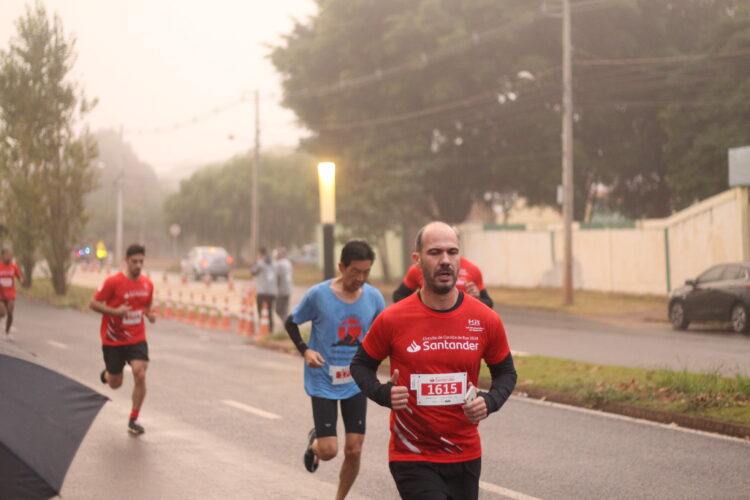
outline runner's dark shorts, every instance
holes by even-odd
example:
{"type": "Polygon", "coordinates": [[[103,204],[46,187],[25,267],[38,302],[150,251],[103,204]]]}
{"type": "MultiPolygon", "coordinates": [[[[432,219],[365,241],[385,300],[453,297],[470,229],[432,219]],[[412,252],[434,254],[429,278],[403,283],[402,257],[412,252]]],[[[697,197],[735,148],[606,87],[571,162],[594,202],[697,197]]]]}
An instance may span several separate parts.
{"type": "Polygon", "coordinates": [[[394,479],[401,498],[407,500],[476,500],[478,496],[481,467],[481,457],[475,460],[453,463],[437,463],[421,461],[394,461],[389,463],[389,468],[394,479]]]}
{"type": "Polygon", "coordinates": [[[367,398],[362,392],[347,399],[339,400],[335,400],[311,396],[313,415],[317,437],[329,437],[337,435],[338,404],[340,400],[342,417],[346,433],[365,434],[367,398]]]}
{"type": "Polygon", "coordinates": [[[146,340],[138,343],[130,345],[102,345],[103,355],[106,369],[109,374],[116,375],[122,373],[125,363],[129,364],[133,360],[138,360],[149,361],[148,350],[148,345],[146,340]]]}

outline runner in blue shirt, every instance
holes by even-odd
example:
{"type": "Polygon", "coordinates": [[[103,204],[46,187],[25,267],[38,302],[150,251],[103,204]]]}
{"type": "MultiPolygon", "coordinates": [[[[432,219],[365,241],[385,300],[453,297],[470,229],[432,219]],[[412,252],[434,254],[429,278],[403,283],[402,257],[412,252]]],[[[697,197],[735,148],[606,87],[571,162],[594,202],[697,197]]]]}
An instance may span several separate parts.
{"type": "Polygon", "coordinates": [[[361,451],[365,432],[367,399],[350,376],[349,365],[374,319],[386,306],[381,292],[366,283],[375,255],[369,244],[361,240],[351,240],[343,247],[339,264],[340,276],[315,285],[307,291],[301,302],[287,319],[285,325],[287,332],[299,351],[305,357],[304,378],[305,390],[312,400],[314,427],[308,435],[308,443],[304,456],[305,467],[310,473],[316,470],[321,459],[325,461],[333,459],[338,453],[337,424],[339,401],[345,429],[345,457],[341,468],[337,499],[344,499],[356,478],[359,470],[361,451]],[[298,325],[309,321],[312,323],[309,346],[302,340],[298,325]]]}

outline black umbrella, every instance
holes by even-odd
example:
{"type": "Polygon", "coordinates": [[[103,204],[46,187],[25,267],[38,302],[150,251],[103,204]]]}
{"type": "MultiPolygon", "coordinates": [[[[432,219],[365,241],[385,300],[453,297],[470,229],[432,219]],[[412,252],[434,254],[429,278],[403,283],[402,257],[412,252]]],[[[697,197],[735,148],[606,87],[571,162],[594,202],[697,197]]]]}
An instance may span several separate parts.
{"type": "Polygon", "coordinates": [[[77,382],[31,361],[32,357],[7,342],[0,342],[0,498],[17,500],[50,498],[59,494],[65,475],[82,440],[96,415],[108,398],[77,382]]]}

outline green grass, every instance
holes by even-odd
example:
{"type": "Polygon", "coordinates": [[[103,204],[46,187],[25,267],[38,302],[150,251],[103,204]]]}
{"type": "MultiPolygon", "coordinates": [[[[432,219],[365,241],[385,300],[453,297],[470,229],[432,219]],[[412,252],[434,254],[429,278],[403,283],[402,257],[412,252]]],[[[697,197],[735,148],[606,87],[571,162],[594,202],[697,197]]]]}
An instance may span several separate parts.
{"type": "Polygon", "coordinates": [[[88,310],[88,305],[92,297],[95,290],[91,288],[74,285],[69,284],[66,295],[62,296],[55,294],[50,278],[34,278],[32,287],[28,288],[21,287],[17,290],[19,295],[29,298],[40,300],[53,305],[61,307],[67,307],[79,310],[88,310]]]}
{"type": "Polygon", "coordinates": [[[525,288],[489,287],[488,292],[498,307],[503,305],[565,312],[578,315],[589,316],[641,316],[646,315],[667,318],[667,295],[640,295],[577,290],[574,293],[574,303],[568,307],[563,304],[563,294],[561,288],[525,288]]]}
{"type": "MultiPolygon", "coordinates": [[[[722,377],[718,372],[708,373],[694,373],[661,369],[650,369],[609,366],[538,356],[525,356],[514,358],[519,376],[518,385],[530,385],[580,396],[589,406],[596,407],[608,402],[623,402],[687,414],[736,422],[750,424],[750,377],[722,377]]],[[[482,376],[488,377],[489,373],[484,366],[482,376]]]]}

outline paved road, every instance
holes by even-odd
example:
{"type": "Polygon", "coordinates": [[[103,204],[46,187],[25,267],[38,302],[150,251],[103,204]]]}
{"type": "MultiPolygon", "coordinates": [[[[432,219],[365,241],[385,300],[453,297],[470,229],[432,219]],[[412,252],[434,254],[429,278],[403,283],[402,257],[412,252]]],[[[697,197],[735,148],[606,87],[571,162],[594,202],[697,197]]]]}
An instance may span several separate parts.
{"type": "MultiPolygon", "coordinates": [[[[144,436],[132,439],[124,429],[129,410],[130,379],[120,391],[111,391],[97,381],[101,365],[97,315],[52,307],[19,299],[17,345],[36,354],[42,362],[112,397],[95,421],[70,470],[62,492],[63,498],[78,500],[162,499],[333,498],[340,458],[322,465],[316,474],[307,473],[300,462],[306,435],[311,423],[309,401],[302,391],[301,358],[253,347],[234,333],[204,330],[191,325],[162,321],[149,327],[152,362],[148,372],[149,392],[141,419],[147,430],[144,436]]],[[[548,499],[611,498],[750,498],[750,481],[746,470],[750,460],[750,442],[710,435],[588,411],[513,397],[502,411],[481,424],[484,452],[481,498],[548,499]]],[[[370,404],[363,469],[350,498],[391,499],[398,498],[386,466],[387,410],[370,404]]]]}
{"type": "Polygon", "coordinates": [[[739,373],[750,377],[750,335],[734,333],[730,330],[718,330],[705,326],[693,328],[687,331],[674,331],[668,324],[631,322],[622,324],[611,324],[560,313],[536,311],[498,306],[498,310],[507,328],[512,349],[536,354],[611,365],[657,368],[684,369],[695,372],[710,372],[715,371],[731,376],[739,373]]]}
{"type": "MultiPolygon", "coordinates": [[[[498,305],[497,309],[507,327],[512,350],[602,364],[708,372],[716,371],[729,376],[740,374],[750,377],[750,335],[733,333],[730,329],[719,330],[709,326],[691,326],[690,330],[682,332],[672,330],[668,324],[618,320],[615,324],[583,318],[567,314],[514,308],[498,305]]],[[[183,285],[177,274],[168,274],[167,281],[163,280],[164,273],[155,270],[151,276],[163,301],[169,291],[175,299],[180,295],[187,301],[192,293],[196,300],[205,295],[209,301],[215,296],[219,305],[227,298],[233,311],[239,311],[241,292],[250,287],[250,282],[241,280],[236,283],[234,292],[229,290],[225,281],[214,282],[208,289],[203,283],[191,281],[183,285]]],[[[76,271],[73,279],[74,283],[97,288],[106,276],[102,273],[76,271]]],[[[297,305],[307,287],[295,286],[292,296],[292,306],[297,305]]],[[[275,318],[275,331],[283,331],[282,321],[275,318]]]]}

